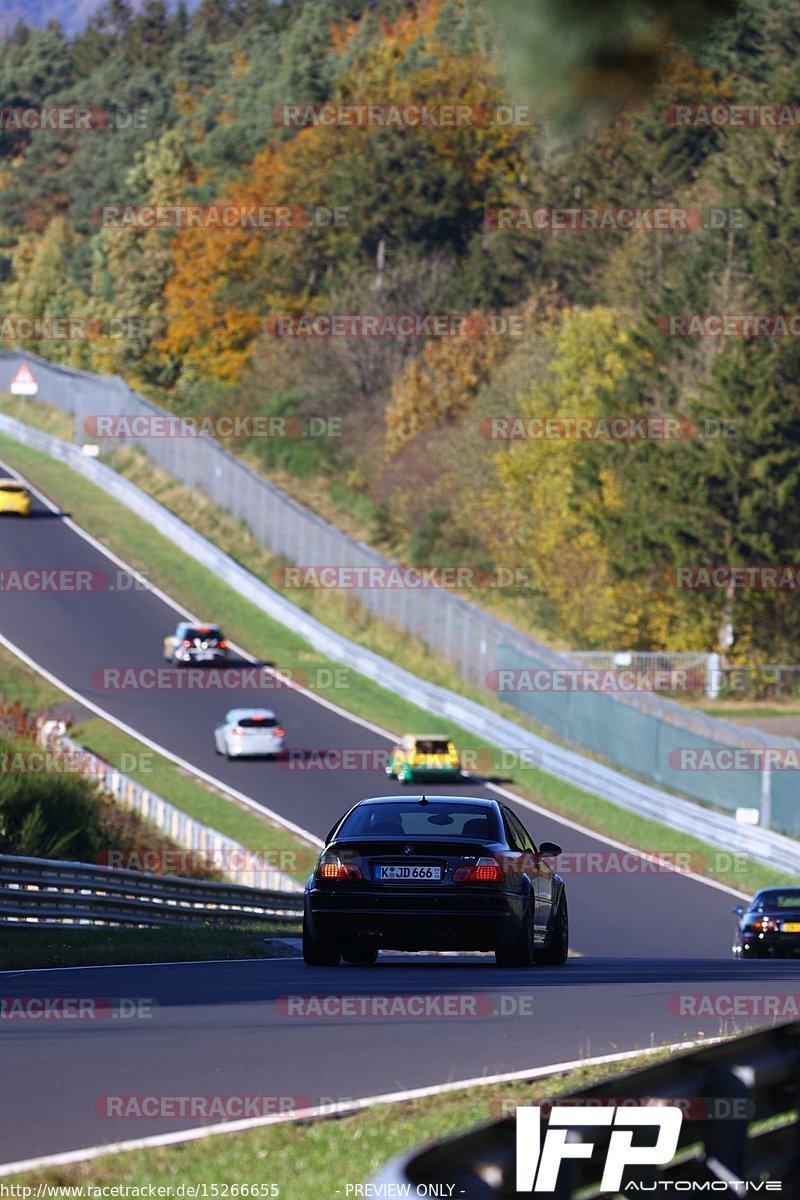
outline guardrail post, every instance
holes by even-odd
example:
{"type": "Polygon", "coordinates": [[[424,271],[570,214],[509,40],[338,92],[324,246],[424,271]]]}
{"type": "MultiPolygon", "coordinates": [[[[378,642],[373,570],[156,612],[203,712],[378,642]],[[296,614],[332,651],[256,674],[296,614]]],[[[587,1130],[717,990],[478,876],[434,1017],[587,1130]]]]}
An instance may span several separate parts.
{"type": "Polygon", "coordinates": [[[720,675],[721,659],[719,653],[709,653],[707,656],[706,667],[706,698],[713,700],[717,699],[719,695],[721,674],[720,675]]]}
{"type": "Polygon", "coordinates": [[[771,772],[767,766],[762,766],[761,775],[760,810],[760,825],[765,828],[771,828],[772,819],[771,804],[772,800],[771,777],[771,772]]]}

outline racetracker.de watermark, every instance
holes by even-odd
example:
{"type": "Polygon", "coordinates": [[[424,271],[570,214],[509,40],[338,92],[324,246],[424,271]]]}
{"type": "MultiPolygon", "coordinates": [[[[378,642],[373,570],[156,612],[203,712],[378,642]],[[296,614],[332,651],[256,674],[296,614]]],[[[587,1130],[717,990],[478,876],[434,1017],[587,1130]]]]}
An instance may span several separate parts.
{"type": "Polygon", "coordinates": [[[0,996],[0,1021],[21,1021],[38,1023],[111,1020],[150,1019],[158,1002],[151,998],[137,997],[110,997],[37,995],[33,996],[0,996]]]}
{"type": "Polygon", "coordinates": [[[117,129],[147,129],[147,111],[144,107],[133,110],[79,105],[65,106],[44,105],[40,106],[13,107],[3,106],[0,110],[0,131],[55,131],[94,132],[117,129]]]}
{"type": "Polygon", "coordinates": [[[148,583],[138,572],[119,570],[110,573],[99,569],[53,567],[36,568],[19,567],[0,567],[0,593],[75,593],[122,592],[148,589],[148,583]]]}
{"type": "Polygon", "coordinates": [[[352,1099],[321,1097],[315,1101],[306,1095],[292,1094],[109,1094],[98,1097],[94,1104],[94,1115],[105,1118],[184,1119],[209,1119],[218,1118],[230,1120],[267,1117],[288,1118],[305,1113],[331,1114],[345,1110],[352,1105],[352,1099]]]}
{"type": "Polygon", "coordinates": [[[239,229],[258,231],[278,231],[309,227],[319,228],[348,226],[350,219],[348,206],[329,207],[322,205],[309,206],[292,204],[258,205],[227,203],[205,205],[131,204],[119,203],[97,206],[91,211],[91,220],[96,227],[117,229],[126,228],[201,230],[239,229]]]}
{"type": "Polygon", "coordinates": [[[800,566],[781,564],[750,566],[721,564],[701,566],[684,566],[670,569],[667,576],[672,585],[682,590],[723,590],[727,592],[733,590],[800,590],[800,566]]]}
{"type": "Polygon", "coordinates": [[[262,331],[269,336],[292,338],[429,338],[522,337],[525,330],[525,318],[520,314],[408,313],[385,312],[375,313],[273,314],[263,320],[262,331]]]}
{"type": "Polygon", "coordinates": [[[712,313],[684,313],[680,314],[663,314],[658,319],[658,330],[661,335],[668,338],[732,337],[749,338],[800,337],[800,314],[712,313]]]}
{"type": "Polygon", "coordinates": [[[336,691],[351,687],[352,671],[346,667],[318,667],[310,668],[282,667],[275,669],[257,666],[241,666],[219,667],[109,665],[95,668],[91,676],[92,686],[101,690],[122,691],[233,691],[253,690],[273,692],[285,690],[336,691]]]}
{"type": "Polygon", "coordinates": [[[502,995],[445,993],[359,995],[326,993],[310,995],[288,995],[277,999],[274,1003],[279,1016],[290,1019],[305,1020],[376,1020],[389,1019],[412,1020],[456,1020],[484,1018],[502,1015],[519,1015],[521,1006],[529,1005],[533,1016],[534,997],[515,994],[502,995]]]}
{"type": "Polygon", "coordinates": [[[33,317],[5,315],[0,317],[0,340],[48,342],[135,339],[145,340],[158,335],[163,331],[163,322],[132,315],[123,314],[109,317],[67,316],[47,316],[33,317]]]}
{"type": "Polygon", "coordinates": [[[312,871],[319,857],[319,848],[250,850],[239,847],[222,847],[207,851],[177,848],[159,849],[141,847],[137,848],[108,848],[101,851],[95,857],[96,864],[118,870],[130,870],[167,875],[188,876],[215,873],[223,873],[229,877],[248,876],[265,868],[272,868],[287,874],[312,871]]]}
{"type": "Polygon", "coordinates": [[[632,205],[621,207],[601,206],[588,208],[568,207],[536,207],[500,206],[487,209],[484,218],[484,229],[511,232],[541,232],[557,234],[623,232],[677,232],[692,233],[699,229],[718,229],[745,228],[745,210],[737,208],[640,207],[632,205]]]}
{"type": "Polygon", "coordinates": [[[196,438],[245,439],[320,438],[342,437],[343,418],[314,415],[298,416],[283,416],[253,413],[205,414],[176,416],[164,413],[152,414],[95,414],[85,418],[83,428],[87,437],[117,439],[196,438]]]}
{"type": "Polygon", "coordinates": [[[606,414],[593,416],[531,417],[493,415],[482,419],[478,424],[479,434],[487,440],[510,441],[540,440],[569,441],[674,441],[698,438],[735,437],[735,423],[706,418],[698,421],[675,417],[627,417],[606,414]]]}
{"type": "Polygon", "coordinates": [[[272,111],[273,126],[285,128],[301,128],[412,129],[422,130],[519,126],[530,127],[533,123],[529,105],[512,105],[493,103],[470,105],[444,101],[434,102],[423,101],[400,103],[377,99],[370,103],[289,103],[274,105],[272,111]]]}
{"type": "Polygon", "coordinates": [[[123,752],[118,756],[118,763],[112,764],[89,756],[78,750],[43,750],[0,752],[0,775],[28,775],[81,776],[93,779],[101,779],[114,770],[124,773],[152,773],[154,769],[154,752],[144,751],[139,753],[123,752]]]}
{"type": "Polygon", "coordinates": [[[276,568],[271,576],[274,586],[284,589],[359,590],[419,590],[429,588],[466,591],[482,588],[501,588],[530,587],[532,573],[526,568],[513,568],[501,567],[487,568],[464,564],[405,567],[391,564],[384,566],[289,565],[276,568]]]}
{"type": "Polygon", "coordinates": [[[669,997],[667,1006],[670,1015],[688,1018],[702,1017],[755,1019],[768,1018],[788,1021],[800,1019],[800,994],[759,992],[749,993],[723,992],[719,993],[674,994],[669,997]]]}
{"type": "Polygon", "coordinates": [[[495,668],[486,676],[486,684],[493,692],[530,694],[541,693],[664,693],[697,691],[699,685],[691,672],[684,670],[617,668],[611,669],[579,668],[495,668]]]}
{"type": "Polygon", "coordinates": [[[711,102],[700,104],[677,103],[669,105],[665,111],[665,123],[671,127],[696,128],[755,128],[774,129],[800,126],[800,105],[793,103],[751,104],[711,102]]]}
{"type": "Polygon", "coordinates": [[[554,1106],[586,1109],[607,1108],[652,1108],[666,1105],[678,1107],[686,1120],[698,1121],[711,1120],[750,1120],[756,1111],[755,1102],[744,1097],[728,1096],[696,1096],[670,1097],[647,1096],[585,1097],[542,1097],[529,1101],[514,1098],[490,1100],[490,1113],[500,1118],[515,1119],[517,1108],[523,1106],[536,1106],[546,1118],[554,1106]]]}
{"type": "Polygon", "coordinates": [[[680,747],[672,749],[668,756],[668,764],[672,769],[682,771],[773,771],[800,770],[800,749],[774,746],[726,747],[709,747],[680,747]]]}

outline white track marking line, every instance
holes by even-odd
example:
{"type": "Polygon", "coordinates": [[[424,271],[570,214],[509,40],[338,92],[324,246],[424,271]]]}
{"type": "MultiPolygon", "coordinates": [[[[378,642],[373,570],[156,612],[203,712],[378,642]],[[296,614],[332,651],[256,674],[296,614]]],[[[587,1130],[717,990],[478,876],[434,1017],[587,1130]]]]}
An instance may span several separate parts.
{"type": "MultiPolygon", "coordinates": [[[[202,965],[200,966],[239,963],[265,963],[279,961],[301,961],[295,956],[267,956],[257,958],[185,960],[133,963],[116,963],[94,964],[41,968],[28,968],[0,971],[0,982],[15,976],[62,971],[112,970],[151,967],[202,965]]],[[[6,929],[15,927],[5,925],[6,929]]]]}
{"type": "MultiPolygon", "coordinates": [[[[506,1073],[463,1080],[393,1093],[382,1094],[335,1105],[334,1110],[329,1106],[314,1107],[289,1114],[280,1114],[223,1122],[213,1125],[102,1145],[0,1165],[0,1176],[93,1160],[108,1154],[180,1144],[223,1134],[240,1132],[271,1125],[348,1115],[372,1106],[393,1104],[435,1096],[464,1089],[541,1078],[588,1066],[598,1066],[623,1062],[648,1053],[646,1048],[506,1073]]],[[[724,1039],[718,1038],[694,1042],[684,1042],[649,1049],[676,1052],[692,1050],[698,1045],[709,1045],[724,1039]]]]}
{"type": "MultiPolygon", "coordinates": [[[[498,785],[488,783],[483,786],[497,794],[557,823],[581,833],[596,841],[643,859],[649,858],[653,855],[592,830],[568,817],[553,813],[532,801],[517,795],[498,785]]],[[[199,620],[132,567],[66,516],[60,518],[74,532],[102,554],[133,575],[142,578],[150,591],[175,611],[193,621],[199,620]]],[[[279,671],[269,671],[273,676],[287,682],[296,690],[315,702],[349,721],[361,725],[394,744],[398,736],[377,725],[348,712],[343,708],[281,675],[279,671]]],[[[95,711],[104,718],[200,777],[207,782],[213,778],[132,731],[114,718],[95,707],[95,711]]],[[[750,894],[738,890],[705,876],[675,868],[667,864],[666,869],[673,873],[740,898],[749,898],[750,894]]],[[[0,641],[58,686],[89,707],[93,706],[11,645],[0,635],[0,641]]],[[[323,844],[320,839],[256,804],[257,810],[267,813],[283,825],[319,846],[323,844]]],[[[13,472],[52,512],[61,513],[60,509],[18,472],[13,472]]],[[[254,803],[215,779],[215,784],[253,807],[254,803]]],[[[230,644],[248,662],[257,663],[257,659],[235,643],[230,644]]],[[[13,470],[0,460],[0,466],[7,470],[13,470]]]]}

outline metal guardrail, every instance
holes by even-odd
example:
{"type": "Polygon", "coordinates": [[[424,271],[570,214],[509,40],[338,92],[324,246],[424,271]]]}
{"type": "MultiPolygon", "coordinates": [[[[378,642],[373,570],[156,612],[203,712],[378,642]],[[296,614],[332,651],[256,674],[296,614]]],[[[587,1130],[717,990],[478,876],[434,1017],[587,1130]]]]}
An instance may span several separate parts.
{"type": "Polygon", "coordinates": [[[122,806],[136,812],[179,846],[190,851],[197,859],[197,866],[203,859],[239,884],[259,889],[298,893],[303,891],[302,885],[289,875],[264,861],[259,855],[218,831],[200,822],[66,736],[58,734],[48,736],[45,731],[44,743],[68,754],[81,765],[81,773],[122,806]]]}
{"type": "Polygon", "coordinates": [[[95,866],[85,863],[0,855],[0,924],[117,925],[227,924],[270,923],[297,926],[303,905],[302,896],[280,892],[95,866]]]}
{"type": "MultiPolygon", "coordinates": [[[[86,457],[78,447],[0,414],[0,431],[67,464],[136,514],[266,614],[292,630],[333,661],[340,662],[434,715],[449,719],[490,744],[523,756],[533,765],[588,792],[732,853],[742,854],[782,872],[800,876],[800,842],[770,829],[769,771],[762,772],[762,824],[757,827],[741,825],[732,818],[645,783],[522,729],[519,725],[473,701],[420,678],[328,628],[248,572],[216,546],[132,483],[95,459],[86,457]]],[[[786,827],[800,831],[800,805],[791,803],[795,823],[786,827]]]]}
{"type": "MultiPolygon", "coordinates": [[[[677,1154],[668,1166],[627,1168],[622,1185],[640,1184],[647,1194],[675,1196],[690,1194],[691,1183],[716,1185],[711,1194],[721,1191],[730,1196],[761,1194],[744,1187],[767,1179],[783,1185],[783,1196],[796,1197],[800,1172],[800,1023],[794,1023],[709,1047],[559,1098],[558,1103],[586,1106],[640,1101],[677,1105],[684,1113],[677,1154]]],[[[516,1191],[516,1121],[506,1118],[462,1135],[426,1146],[392,1161],[372,1179],[373,1195],[454,1195],[469,1200],[488,1200],[532,1195],[516,1191]],[[429,1190],[432,1184],[445,1185],[441,1190],[429,1190]]],[[[598,1189],[612,1129],[588,1124],[570,1131],[570,1141],[590,1143],[594,1148],[591,1158],[563,1160],[555,1190],[547,1193],[554,1200],[609,1196],[598,1189]]],[[[542,1115],[541,1145],[546,1133],[546,1108],[542,1115]]],[[[628,1197],[639,1194],[632,1188],[618,1194],[628,1197]]],[[[643,1143],[645,1134],[634,1135],[643,1143]]]]}

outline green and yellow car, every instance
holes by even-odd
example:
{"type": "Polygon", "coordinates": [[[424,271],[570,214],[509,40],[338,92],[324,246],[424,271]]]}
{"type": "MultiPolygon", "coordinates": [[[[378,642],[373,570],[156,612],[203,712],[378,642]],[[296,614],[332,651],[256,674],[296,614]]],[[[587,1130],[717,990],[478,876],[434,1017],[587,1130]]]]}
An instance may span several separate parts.
{"type": "Polygon", "coordinates": [[[398,780],[402,783],[410,783],[418,779],[425,779],[431,781],[461,779],[461,766],[458,753],[452,741],[440,734],[429,735],[406,735],[392,750],[386,770],[387,775],[398,780]]]}

